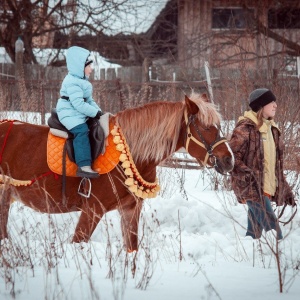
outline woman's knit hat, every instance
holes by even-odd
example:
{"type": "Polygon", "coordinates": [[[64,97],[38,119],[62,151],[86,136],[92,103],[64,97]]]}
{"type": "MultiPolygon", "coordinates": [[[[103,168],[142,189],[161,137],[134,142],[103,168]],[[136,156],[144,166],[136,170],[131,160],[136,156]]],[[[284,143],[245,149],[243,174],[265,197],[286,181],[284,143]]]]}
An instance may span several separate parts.
{"type": "Polygon", "coordinates": [[[266,105],[274,101],[276,101],[276,97],[275,96],[269,89],[264,88],[260,88],[251,92],[249,98],[249,105],[254,112],[258,112],[259,110],[260,109],[266,105]]]}

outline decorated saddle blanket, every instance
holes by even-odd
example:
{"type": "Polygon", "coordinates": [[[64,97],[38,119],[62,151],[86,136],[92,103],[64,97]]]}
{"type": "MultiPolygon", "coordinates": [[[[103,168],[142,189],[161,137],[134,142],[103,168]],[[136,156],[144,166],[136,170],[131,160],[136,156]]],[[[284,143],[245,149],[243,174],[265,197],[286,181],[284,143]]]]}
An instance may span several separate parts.
{"type": "MultiPolygon", "coordinates": [[[[47,146],[47,162],[49,167],[51,171],[62,176],[63,172],[63,158],[64,146],[66,142],[66,138],[57,136],[49,131],[48,135],[47,146]]],[[[104,174],[110,172],[119,163],[120,151],[116,150],[116,145],[113,141],[113,135],[110,133],[107,137],[105,142],[106,146],[105,148],[105,152],[99,155],[94,161],[91,167],[100,174],[104,174]]],[[[76,177],[77,166],[76,163],[72,162],[66,152],[65,164],[66,176],[71,176],[76,177]]],[[[111,121],[109,124],[109,133],[114,127],[114,123],[113,125],[111,121]]]]}

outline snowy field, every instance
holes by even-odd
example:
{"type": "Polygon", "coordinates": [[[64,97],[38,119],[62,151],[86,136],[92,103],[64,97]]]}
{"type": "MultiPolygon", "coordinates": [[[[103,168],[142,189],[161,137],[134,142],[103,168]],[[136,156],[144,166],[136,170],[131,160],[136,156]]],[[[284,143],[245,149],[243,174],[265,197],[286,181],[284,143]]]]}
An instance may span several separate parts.
{"type": "MultiPolygon", "coordinates": [[[[92,299],[109,300],[113,299],[174,300],[218,299],[229,300],[239,299],[248,300],[277,300],[281,299],[298,300],[300,293],[300,220],[299,212],[291,223],[283,227],[284,239],[276,246],[272,231],[265,235],[259,241],[245,238],[246,214],[246,206],[237,204],[232,192],[227,190],[221,176],[217,176],[214,170],[187,170],[159,168],[159,178],[162,190],[157,198],[145,201],[140,224],[140,250],[136,253],[127,254],[123,249],[119,215],[115,211],[107,214],[98,226],[89,243],[75,244],[70,243],[79,214],[51,215],[37,213],[15,201],[11,207],[9,221],[10,240],[2,241],[0,251],[0,299],[36,300],[45,299],[75,300],[92,299]],[[282,280],[283,293],[279,292],[279,276],[282,280]],[[280,276],[275,253],[279,253],[280,276]]],[[[288,219],[292,210],[287,209],[283,218],[288,219]]]]}

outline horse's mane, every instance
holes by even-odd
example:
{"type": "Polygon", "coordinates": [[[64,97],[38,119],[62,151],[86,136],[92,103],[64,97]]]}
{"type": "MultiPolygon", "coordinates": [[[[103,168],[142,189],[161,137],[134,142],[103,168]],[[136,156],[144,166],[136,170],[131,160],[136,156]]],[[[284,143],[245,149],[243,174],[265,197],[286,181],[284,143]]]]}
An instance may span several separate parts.
{"type": "Polygon", "coordinates": [[[190,96],[189,99],[193,101],[198,106],[199,110],[198,117],[201,122],[205,127],[209,127],[213,125],[215,125],[219,126],[221,122],[222,118],[221,115],[218,110],[214,103],[205,101],[202,96],[198,94],[193,92],[190,96]]]}
{"type": "MultiPolygon", "coordinates": [[[[183,113],[186,106],[184,101],[180,102],[161,101],[159,102],[152,102],[140,107],[128,109],[118,113],[116,119],[124,134],[135,162],[141,162],[147,160],[152,160],[159,163],[165,156],[174,153],[180,131],[183,113]]],[[[204,126],[210,126],[216,124],[220,124],[221,117],[212,103],[206,102],[197,94],[193,93],[190,98],[199,108],[199,112],[198,117],[204,126]]]]}

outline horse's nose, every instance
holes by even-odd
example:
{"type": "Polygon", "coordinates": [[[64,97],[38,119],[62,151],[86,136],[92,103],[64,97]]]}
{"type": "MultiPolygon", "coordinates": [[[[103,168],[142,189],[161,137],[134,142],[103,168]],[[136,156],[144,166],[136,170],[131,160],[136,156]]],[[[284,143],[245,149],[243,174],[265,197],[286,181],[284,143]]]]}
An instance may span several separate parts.
{"type": "Polygon", "coordinates": [[[227,156],[225,157],[224,157],[223,161],[224,165],[228,171],[231,171],[233,168],[233,160],[231,156],[227,156]]]}

